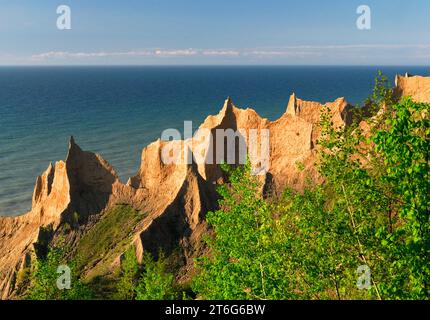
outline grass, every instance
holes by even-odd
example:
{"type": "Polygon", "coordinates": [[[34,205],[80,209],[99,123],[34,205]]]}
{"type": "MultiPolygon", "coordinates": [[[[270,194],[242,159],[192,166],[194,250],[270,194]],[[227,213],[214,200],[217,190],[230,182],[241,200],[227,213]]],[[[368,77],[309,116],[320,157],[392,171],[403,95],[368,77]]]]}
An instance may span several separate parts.
{"type": "Polygon", "coordinates": [[[104,214],[102,218],[80,241],[77,248],[78,269],[83,271],[85,274],[84,280],[87,282],[99,276],[103,276],[109,272],[113,263],[118,256],[122,254],[130,244],[132,240],[133,231],[138,222],[144,218],[144,214],[135,210],[130,205],[116,205],[104,214]]]}

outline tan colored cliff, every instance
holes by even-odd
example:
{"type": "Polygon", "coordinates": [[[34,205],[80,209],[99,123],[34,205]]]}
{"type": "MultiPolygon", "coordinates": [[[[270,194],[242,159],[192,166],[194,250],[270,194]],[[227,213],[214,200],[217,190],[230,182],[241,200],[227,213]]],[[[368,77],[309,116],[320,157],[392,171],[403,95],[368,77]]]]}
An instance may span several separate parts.
{"type": "Polygon", "coordinates": [[[17,272],[28,266],[30,257],[34,256],[34,243],[38,241],[43,229],[49,226],[54,230],[60,225],[62,221],[69,218],[74,212],[79,212],[83,217],[99,212],[106,207],[112,192],[112,185],[117,179],[116,173],[101,156],[88,152],[84,152],[76,144],[73,138],[71,138],[66,162],[60,161],[54,165],[50,164],[46,171],[36,179],[31,211],[24,215],[17,217],[0,218],[0,250],[1,254],[0,261],[0,297],[4,299],[10,296],[13,291],[17,272]]]}
{"type": "Polygon", "coordinates": [[[419,102],[430,103],[430,77],[412,76],[407,74],[404,76],[397,75],[395,79],[395,92],[398,97],[403,97],[410,96],[414,101],[419,102]]]}

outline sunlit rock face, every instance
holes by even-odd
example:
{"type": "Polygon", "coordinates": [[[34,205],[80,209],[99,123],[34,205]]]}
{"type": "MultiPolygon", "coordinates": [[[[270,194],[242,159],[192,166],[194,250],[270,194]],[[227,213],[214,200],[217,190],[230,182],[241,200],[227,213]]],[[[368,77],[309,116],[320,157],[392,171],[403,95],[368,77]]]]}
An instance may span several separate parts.
{"type": "Polygon", "coordinates": [[[395,83],[396,84],[395,88],[395,92],[398,97],[407,97],[407,96],[411,97],[414,101],[419,102],[430,103],[430,77],[412,76],[407,74],[404,76],[396,76],[395,83]]]}

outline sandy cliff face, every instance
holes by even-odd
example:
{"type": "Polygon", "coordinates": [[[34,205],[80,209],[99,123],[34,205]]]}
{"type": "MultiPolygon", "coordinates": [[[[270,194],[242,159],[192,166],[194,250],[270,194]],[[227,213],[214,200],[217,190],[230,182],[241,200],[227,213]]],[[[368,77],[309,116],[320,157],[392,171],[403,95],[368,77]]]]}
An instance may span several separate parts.
{"type": "Polygon", "coordinates": [[[403,76],[397,75],[395,81],[395,92],[398,97],[407,96],[412,97],[415,101],[419,102],[430,103],[430,77],[414,76],[407,75],[403,76]]]}
{"type": "Polygon", "coordinates": [[[84,217],[99,212],[106,206],[111,195],[112,185],[118,178],[109,164],[98,155],[82,151],[75,143],[71,137],[68,154],[66,161],[59,161],[54,165],[50,164],[46,171],[37,178],[34,190],[31,211],[21,216],[14,218],[0,218],[0,251],[2,255],[0,259],[0,297],[7,298],[13,293],[17,272],[28,266],[35,253],[35,248],[33,244],[42,238],[51,237],[43,231],[48,228],[57,229],[62,221],[70,220],[72,213],[77,212],[84,217]]]}
{"type": "Polygon", "coordinates": [[[144,149],[142,153],[142,159],[140,168],[135,176],[129,179],[127,185],[118,185],[114,195],[117,200],[131,204],[135,209],[147,213],[147,216],[136,229],[134,238],[136,246],[149,250],[157,256],[159,247],[168,254],[180,244],[186,259],[189,264],[196,248],[206,228],[204,218],[207,211],[215,209],[216,201],[216,196],[214,187],[206,183],[198,171],[196,164],[186,160],[191,154],[185,141],[176,141],[170,142],[158,140],[144,149]],[[177,163],[165,164],[162,158],[163,149],[169,144],[173,144],[173,148],[179,148],[181,160],[177,163]]]}
{"type": "MultiPolygon", "coordinates": [[[[351,106],[343,98],[324,104],[301,100],[293,94],[290,98],[286,112],[275,122],[260,117],[253,109],[239,109],[228,98],[218,115],[207,117],[193,137],[184,141],[156,141],[143,149],[139,171],[125,183],[120,182],[113,168],[99,155],[84,151],[71,139],[67,158],[52,165],[36,180],[31,211],[23,216],[12,218],[0,218],[0,297],[4,299],[13,297],[16,290],[16,276],[19,271],[29,266],[35,254],[34,243],[42,239],[47,243],[59,232],[65,223],[73,224],[74,212],[81,218],[70,243],[74,246],[87,231],[102,218],[107,210],[117,204],[128,204],[145,214],[133,229],[131,244],[135,245],[138,258],[145,249],[156,254],[161,247],[167,254],[179,246],[186,260],[183,274],[192,269],[192,258],[202,253],[201,238],[208,231],[204,216],[207,212],[216,208],[216,185],[225,179],[219,163],[227,160],[226,154],[220,155],[219,150],[227,148],[227,140],[216,135],[217,130],[224,131],[230,129],[238,134],[231,142],[236,148],[234,164],[239,162],[241,146],[246,155],[255,144],[259,145],[267,132],[269,154],[267,170],[258,176],[266,190],[282,191],[287,185],[298,190],[303,188],[306,177],[319,181],[315,166],[317,140],[320,134],[318,124],[322,110],[326,109],[330,112],[334,126],[349,125],[351,106]],[[171,154],[165,150],[175,151],[180,161],[168,164],[163,159],[171,154]],[[51,231],[46,233],[48,225],[51,231]]],[[[410,78],[398,77],[396,92],[400,95],[410,95],[418,101],[430,102],[430,78],[410,78]]],[[[262,167],[261,158],[250,156],[252,167],[257,171],[262,167]]]]}

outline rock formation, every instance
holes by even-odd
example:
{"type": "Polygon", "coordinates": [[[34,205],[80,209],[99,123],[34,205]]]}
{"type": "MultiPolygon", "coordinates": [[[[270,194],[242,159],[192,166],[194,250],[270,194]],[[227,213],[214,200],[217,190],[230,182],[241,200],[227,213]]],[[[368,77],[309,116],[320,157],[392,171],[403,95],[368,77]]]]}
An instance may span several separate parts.
{"type": "Polygon", "coordinates": [[[70,220],[72,213],[77,212],[84,217],[97,213],[105,208],[112,193],[112,184],[118,180],[116,174],[109,164],[98,155],[83,151],[75,143],[73,138],[71,138],[66,162],[60,161],[54,165],[50,164],[48,168],[41,176],[37,177],[34,191],[31,212],[15,218],[10,217],[0,218],[0,251],[2,255],[0,262],[0,292],[2,298],[6,298],[13,292],[16,273],[27,266],[29,258],[34,255],[34,244],[43,237],[49,236],[43,230],[49,226],[53,231],[59,227],[62,221],[70,220]]]}
{"type": "MultiPolygon", "coordinates": [[[[14,298],[17,287],[17,273],[30,266],[40,244],[48,244],[64,231],[66,225],[73,225],[73,231],[66,236],[67,245],[76,247],[81,239],[96,224],[103,219],[108,210],[118,204],[127,204],[146,215],[133,226],[129,244],[135,245],[137,257],[141,259],[143,251],[147,250],[156,255],[160,247],[168,254],[179,247],[185,260],[184,266],[179,276],[185,276],[192,268],[192,259],[202,253],[201,238],[208,230],[204,215],[217,207],[216,185],[225,179],[218,163],[227,160],[226,155],[219,156],[219,148],[226,148],[227,141],[216,136],[216,130],[240,130],[232,141],[237,150],[241,142],[245,147],[245,154],[255,141],[261,142],[263,129],[269,133],[269,160],[268,171],[264,171],[259,177],[265,186],[263,190],[281,191],[288,186],[300,191],[304,186],[306,177],[319,181],[315,166],[317,140],[320,134],[318,124],[322,110],[326,109],[331,115],[333,126],[346,126],[351,122],[350,106],[343,97],[325,104],[301,100],[293,94],[290,98],[286,112],[275,122],[260,117],[253,109],[239,109],[228,98],[218,115],[207,117],[193,137],[184,141],[157,141],[143,148],[140,167],[136,175],[130,178],[126,184],[120,182],[113,168],[99,155],[84,151],[71,138],[67,158],[52,165],[36,180],[31,211],[22,216],[13,218],[0,218],[0,299],[14,298]],[[179,161],[168,164],[163,160],[165,149],[178,152],[179,161]],[[251,130],[256,130],[256,140],[251,142],[251,130]]],[[[396,77],[396,92],[400,95],[410,95],[418,101],[430,102],[430,78],[414,77],[396,77]]],[[[252,168],[261,168],[258,157],[250,157],[252,168]]],[[[109,263],[114,267],[119,265],[121,252],[119,256],[109,263]]],[[[236,152],[233,163],[238,164],[240,156],[236,152]]],[[[94,268],[104,260],[99,259],[90,268],[94,268]]]]}
{"type": "Polygon", "coordinates": [[[414,101],[421,102],[430,103],[430,77],[414,76],[407,74],[405,76],[401,76],[397,75],[395,79],[395,92],[398,97],[407,96],[412,97],[414,101]]]}

